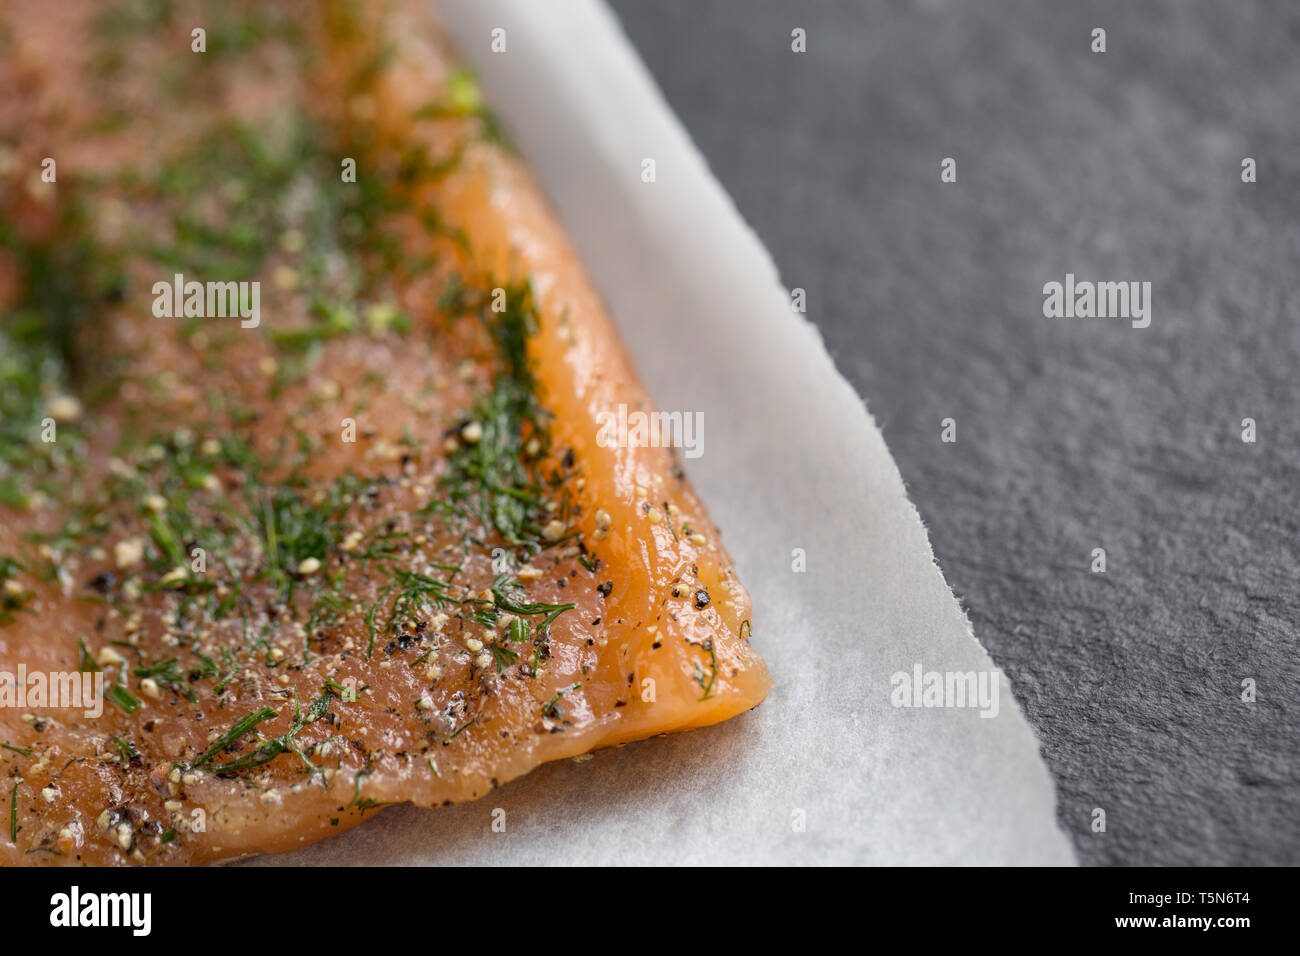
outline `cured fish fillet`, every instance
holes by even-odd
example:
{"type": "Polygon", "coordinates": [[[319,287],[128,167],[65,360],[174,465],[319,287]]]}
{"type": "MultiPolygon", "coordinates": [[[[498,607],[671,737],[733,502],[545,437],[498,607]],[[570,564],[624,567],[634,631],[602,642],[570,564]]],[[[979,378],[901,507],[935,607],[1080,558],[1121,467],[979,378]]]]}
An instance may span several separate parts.
{"type": "Polygon", "coordinates": [[[0,29],[0,809],[0,860],[10,864],[194,864],[291,849],[339,832],[393,801],[431,807],[480,797],[543,762],[725,720],[758,705],[771,685],[764,663],[750,645],[750,600],[672,449],[606,440],[604,413],[654,410],[581,264],[423,3],[68,2],[5,11],[0,29]]]}

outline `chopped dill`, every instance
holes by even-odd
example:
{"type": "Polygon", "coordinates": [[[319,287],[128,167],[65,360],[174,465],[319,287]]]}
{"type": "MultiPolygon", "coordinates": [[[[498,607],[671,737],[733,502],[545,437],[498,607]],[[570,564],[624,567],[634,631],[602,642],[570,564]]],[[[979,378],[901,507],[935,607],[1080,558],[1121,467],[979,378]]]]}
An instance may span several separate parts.
{"type": "Polygon", "coordinates": [[[666,524],[673,538],[674,542],[678,542],[678,537],[676,532],[673,527],[671,515],[668,507],[668,503],[664,502],[662,506],[666,524]]]}
{"type": "Polygon", "coordinates": [[[479,715],[477,713],[464,724],[447,737],[447,741],[454,739],[470,726],[478,720],[479,715]]]}
{"type": "Polygon", "coordinates": [[[364,815],[365,811],[394,805],[395,801],[383,802],[367,797],[360,797],[360,782],[366,771],[358,771],[354,778],[354,796],[347,806],[347,809],[357,809],[364,815]]]}
{"type": "MultiPolygon", "coordinates": [[[[296,735],[307,725],[323,717],[328,710],[331,698],[328,692],[311,702],[305,716],[301,710],[296,690],[294,696],[295,715],[289,730],[277,737],[264,740],[250,753],[233,761],[210,768],[213,774],[224,774],[259,766],[269,762],[281,754],[290,751],[297,755],[313,773],[318,769],[308,758],[296,740],[296,735]]],[[[263,720],[275,715],[275,711],[268,707],[246,717],[227,735],[249,721],[237,736],[241,736],[263,720]],[[268,715],[257,719],[261,715],[268,715]]],[[[211,747],[200,760],[200,764],[215,754],[211,747]]]]}
{"type": "Polygon", "coordinates": [[[7,586],[8,582],[14,580],[19,572],[24,571],[24,566],[11,557],[0,557],[0,625],[8,625],[15,620],[13,611],[30,610],[27,606],[35,596],[33,592],[21,588],[12,592],[7,586]]]}
{"type": "Polygon", "coordinates": [[[102,671],[100,667],[91,656],[85,642],[84,638],[78,638],[79,662],[79,671],[85,673],[94,673],[102,671]]]}
{"type": "Polygon", "coordinates": [[[581,682],[575,682],[561,689],[545,706],[542,712],[544,716],[550,716],[557,720],[563,718],[563,710],[560,706],[560,702],[563,697],[578,687],[579,687],[581,682]]]}
{"type": "Polygon", "coordinates": [[[123,739],[115,734],[110,737],[118,749],[122,763],[129,763],[140,758],[140,753],[136,747],[129,741],[123,739]]]}
{"type": "MultiPolygon", "coordinates": [[[[522,602],[515,597],[510,582],[500,575],[493,586],[492,591],[496,608],[514,615],[526,617],[541,616],[542,620],[535,625],[535,632],[538,637],[544,636],[553,622],[563,613],[576,607],[575,603],[551,604],[536,602],[522,602]]],[[[512,639],[521,640],[512,630],[512,639]]]]}
{"type": "Polygon", "coordinates": [[[496,672],[500,673],[519,659],[519,654],[507,648],[503,648],[493,644],[490,649],[494,659],[496,667],[496,672]]]}
{"type": "Polygon", "coordinates": [[[205,752],[194,762],[193,767],[201,767],[219,753],[238,740],[261,723],[276,716],[276,711],[270,707],[264,707],[247,715],[239,720],[225,733],[216,738],[205,752]]]}
{"type": "Polygon", "coordinates": [[[706,639],[702,645],[709,653],[711,664],[711,672],[706,683],[703,669],[697,661],[695,668],[695,679],[702,689],[704,694],[697,700],[701,702],[711,698],[718,674],[718,666],[713,639],[706,639]]]}
{"type": "Polygon", "coordinates": [[[142,706],[141,702],[130,693],[121,683],[112,685],[106,696],[128,714],[133,714],[142,706]]]}
{"type": "Polygon", "coordinates": [[[370,685],[366,684],[354,690],[337,682],[331,677],[326,680],[322,689],[322,695],[332,695],[346,702],[356,702],[362,693],[369,689],[370,685]]]}

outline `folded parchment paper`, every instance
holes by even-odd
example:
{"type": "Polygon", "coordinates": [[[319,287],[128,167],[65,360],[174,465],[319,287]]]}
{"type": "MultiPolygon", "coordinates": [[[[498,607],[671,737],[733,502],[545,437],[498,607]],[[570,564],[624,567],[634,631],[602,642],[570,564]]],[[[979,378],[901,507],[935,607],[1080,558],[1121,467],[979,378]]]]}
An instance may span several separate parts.
{"type": "Polygon", "coordinates": [[[476,803],[434,810],[392,808],[339,837],[261,863],[342,864],[986,863],[1061,864],[1073,862],[1072,850],[1055,822],[1053,786],[1005,679],[981,647],[934,561],[927,537],[879,431],[849,384],[836,372],[814,327],[793,310],[768,255],[707,169],[608,10],[597,0],[449,0],[442,11],[462,53],[477,69],[492,105],[536,171],[610,306],[631,352],[660,408],[704,413],[703,456],[685,462],[754,598],[754,643],[768,660],[777,686],[758,710],[716,727],[599,752],[589,759],[547,765],[476,803]],[[986,674],[998,689],[996,716],[982,717],[980,707],[897,707],[890,700],[917,670],[986,674]],[[506,52],[490,51],[495,28],[505,29],[506,52]],[[493,809],[506,810],[506,832],[492,831],[493,809]],[[644,159],[655,160],[655,183],[641,180],[644,159]],[[801,548],[807,570],[794,571],[801,548]]]}

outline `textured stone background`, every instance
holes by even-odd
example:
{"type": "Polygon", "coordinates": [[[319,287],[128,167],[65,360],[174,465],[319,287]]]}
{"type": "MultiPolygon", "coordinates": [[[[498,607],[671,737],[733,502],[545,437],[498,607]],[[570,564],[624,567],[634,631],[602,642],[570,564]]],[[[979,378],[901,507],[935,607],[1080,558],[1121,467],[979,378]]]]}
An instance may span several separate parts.
{"type": "Polygon", "coordinates": [[[807,288],[810,312],[838,365],[869,402],[928,527],[939,561],[993,658],[1008,672],[1059,786],[1059,819],[1087,864],[1300,863],[1300,558],[1300,385],[1300,5],[1278,2],[853,2],[849,0],[611,0],[633,40],[726,188],[774,255],[787,285],[807,288]],[[1153,282],[1152,326],[1136,331],[1120,320],[1044,319],[1041,288],[1069,271],[1081,278],[1153,282]],[[940,184],[940,160],[957,158],[958,183],[940,184]],[[1108,53],[1089,52],[1092,27],[1107,28],[1108,53]],[[1257,159],[1259,183],[1240,182],[1242,157],[1257,159]],[[808,53],[790,53],[790,30],[807,29],[808,53]],[[1090,552],[1105,547],[1108,572],[1089,573],[1090,552]],[[1107,810],[1107,833],[1089,832],[1092,808],[1107,810]],[[1258,443],[1241,442],[1242,418],[1257,419],[1258,443]],[[940,442],[940,420],[955,418],[958,442],[940,442]],[[1258,702],[1242,704],[1240,683],[1257,680],[1258,702]]]}

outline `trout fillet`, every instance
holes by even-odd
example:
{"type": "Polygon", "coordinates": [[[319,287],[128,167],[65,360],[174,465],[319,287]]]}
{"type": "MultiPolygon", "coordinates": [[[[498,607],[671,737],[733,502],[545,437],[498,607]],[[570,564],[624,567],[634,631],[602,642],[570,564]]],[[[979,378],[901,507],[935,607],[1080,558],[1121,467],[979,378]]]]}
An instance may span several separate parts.
{"type": "Polygon", "coordinates": [[[672,449],[608,437],[606,415],[655,411],[581,263],[423,3],[68,3],[4,11],[0,34],[0,861],[12,864],[195,864],[292,849],[352,827],[386,803],[432,806],[475,799],[546,761],[726,720],[759,704],[771,682],[750,642],[750,600],[672,449]]]}

